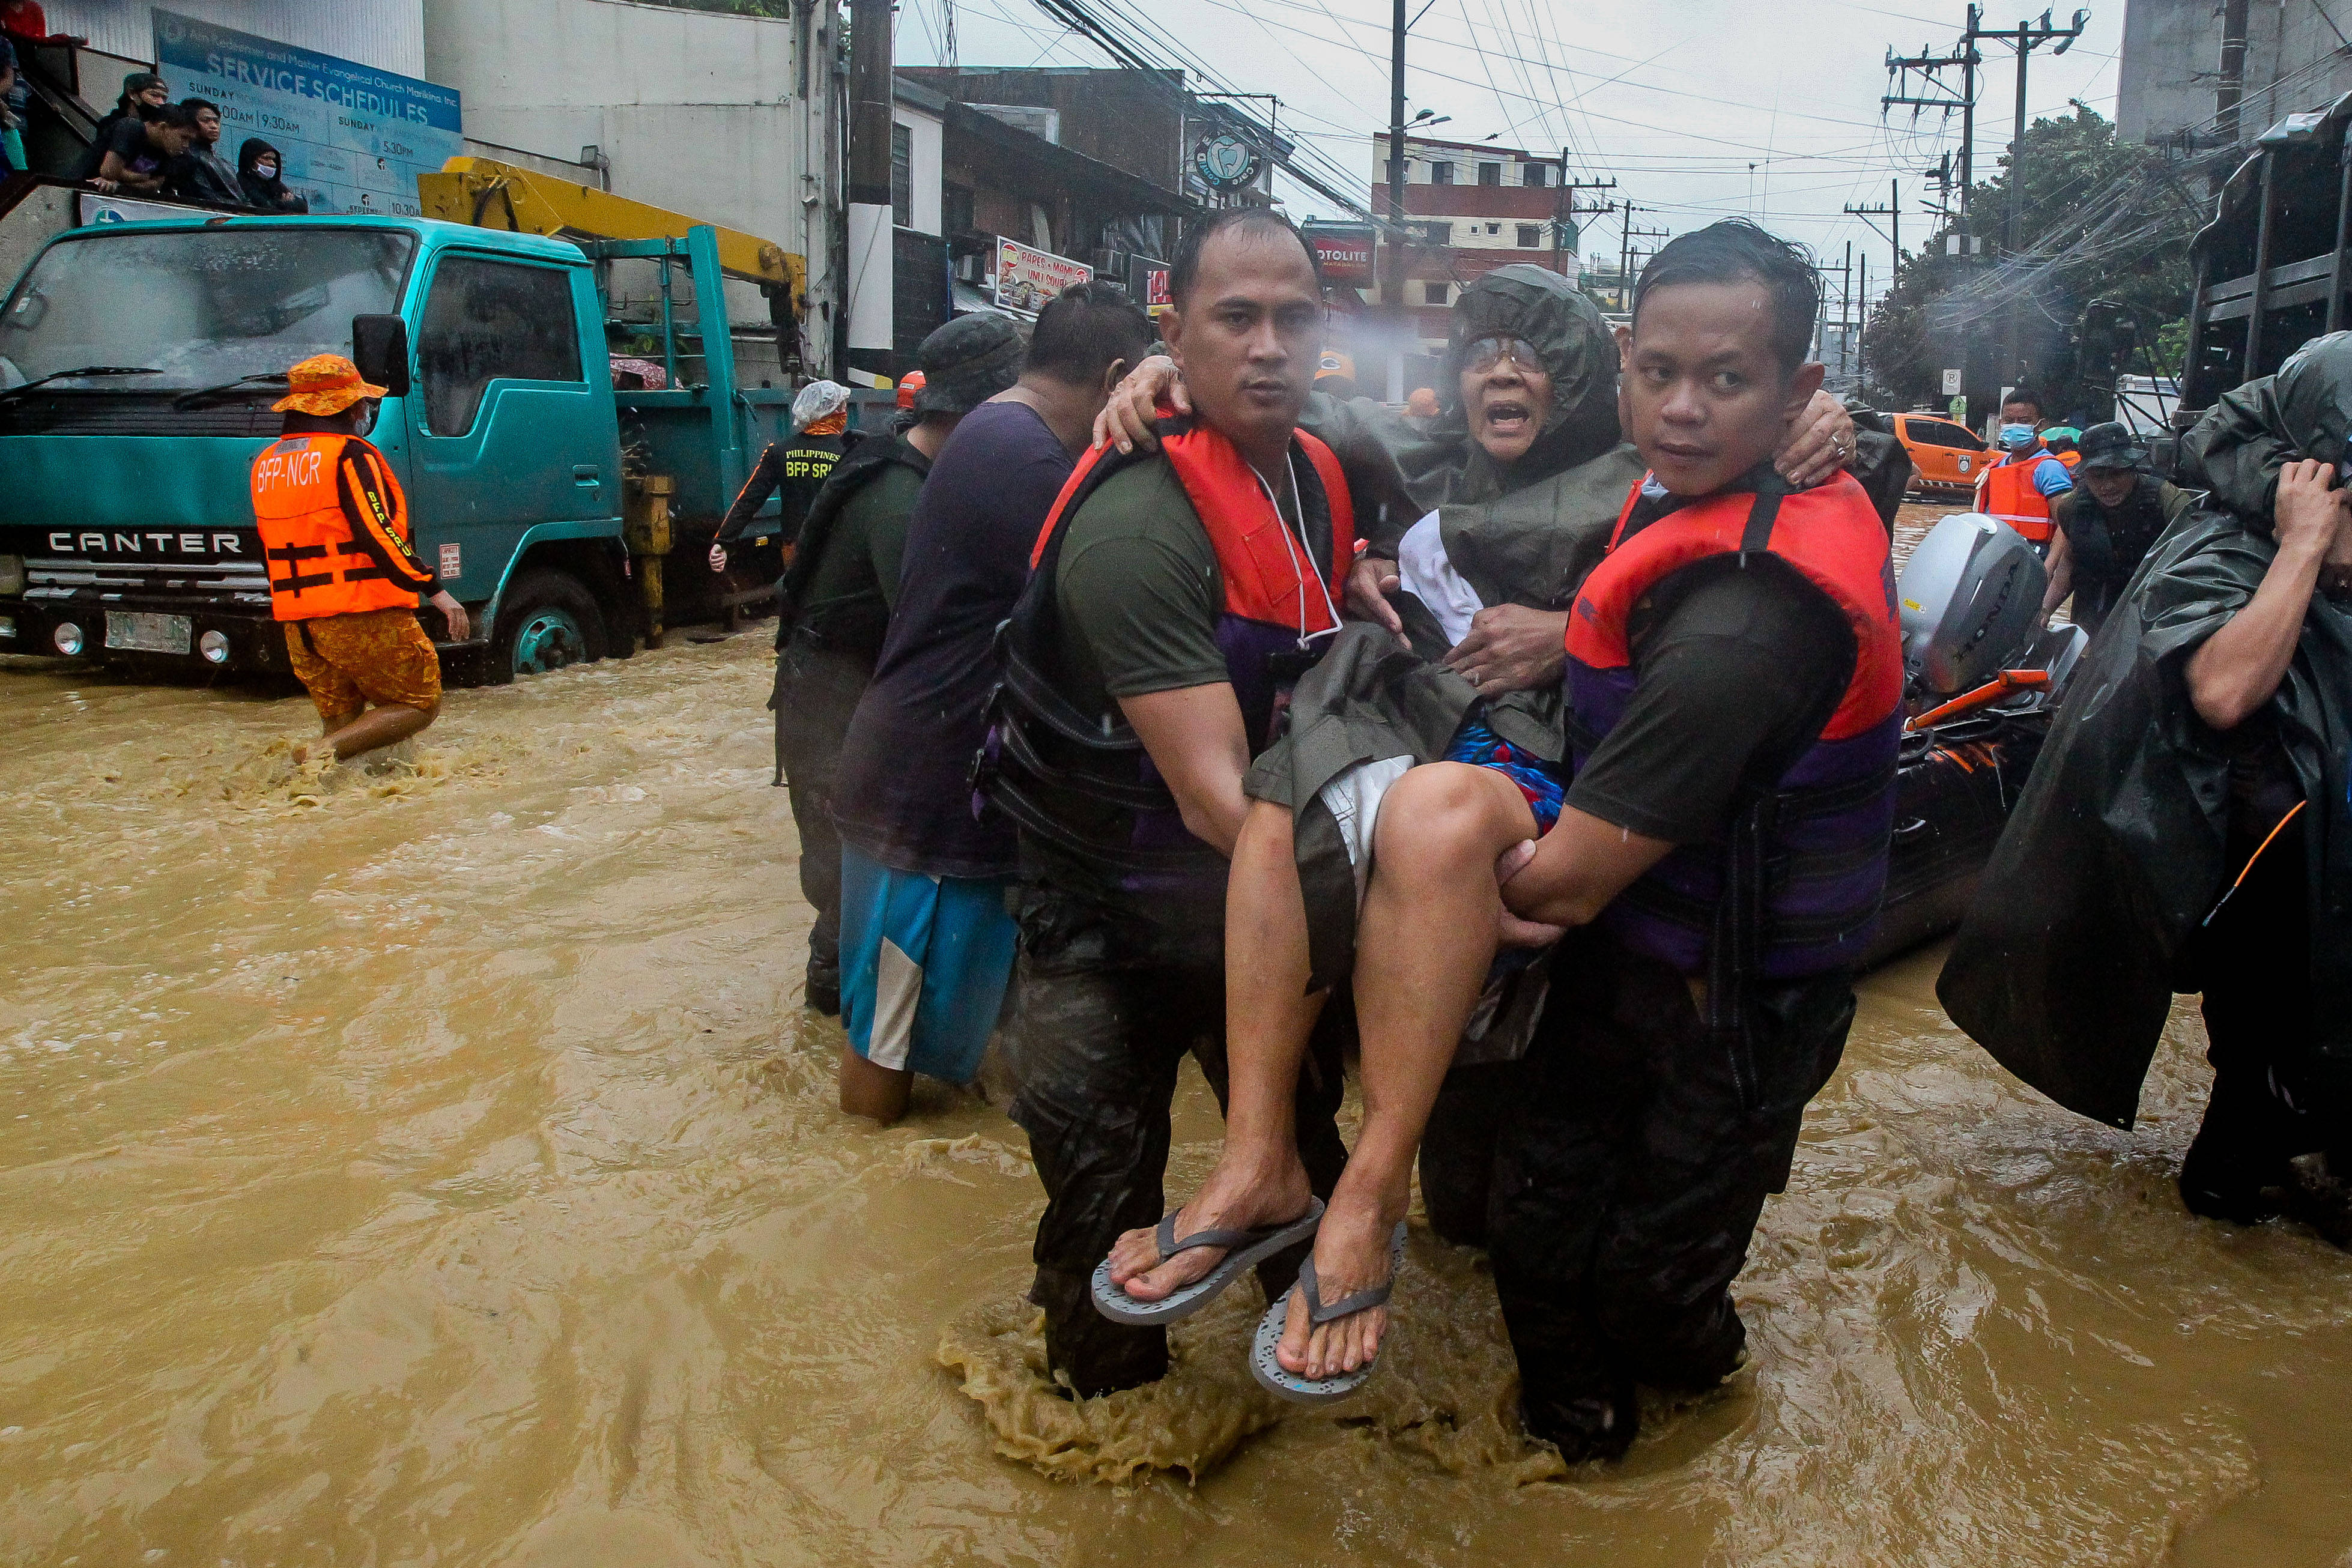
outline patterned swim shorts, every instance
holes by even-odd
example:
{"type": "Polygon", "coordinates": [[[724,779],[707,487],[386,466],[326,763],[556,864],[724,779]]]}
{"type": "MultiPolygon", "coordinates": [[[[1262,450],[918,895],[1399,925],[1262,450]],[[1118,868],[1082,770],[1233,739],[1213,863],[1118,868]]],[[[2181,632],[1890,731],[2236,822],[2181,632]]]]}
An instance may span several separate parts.
{"type": "Polygon", "coordinates": [[[322,719],[352,716],[371,702],[431,709],[442,697],[442,684],[437,654],[411,609],[394,608],[285,622],[285,636],[293,670],[308,690],[322,719]]]}
{"type": "Polygon", "coordinates": [[[1534,817],[1539,835],[1549,832],[1557,821],[1563,804],[1567,779],[1560,767],[1518,752],[1484,723],[1482,707],[1465,718],[1443,759],[1482,767],[1503,773],[1523,794],[1534,817]]]}

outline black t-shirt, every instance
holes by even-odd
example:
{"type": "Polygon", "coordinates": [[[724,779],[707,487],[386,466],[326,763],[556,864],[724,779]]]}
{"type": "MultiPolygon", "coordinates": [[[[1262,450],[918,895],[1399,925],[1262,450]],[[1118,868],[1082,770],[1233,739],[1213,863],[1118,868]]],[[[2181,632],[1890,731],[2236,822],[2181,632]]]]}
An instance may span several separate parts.
{"type": "Polygon", "coordinates": [[[845,436],[800,434],[789,442],[771,444],[763,450],[749,478],[723,517],[715,539],[729,544],[748,534],[756,538],[778,534],[785,544],[795,542],[809,505],[851,443],[845,436]],[[774,525],[754,521],[754,516],[771,497],[781,494],[780,516],[774,525]]]}
{"type": "MultiPolygon", "coordinates": [[[[1756,554],[1743,567],[1736,556],[1713,558],[1667,576],[1635,603],[1627,626],[1636,685],[1624,713],[1576,775],[1565,803],[1629,831],[1682,845],[1719,839],[1742,788],[1769,788],[1816,737],[1836,707],[1852,675],[1856,652],[1853,633],[1835,603],[1784,561],[1756,554]]],[[[1644,501],[1634,520],[1643,526],[1672,509],[1672,503],[1644,501]]]]}
{"type": "Polygon", "coordinates": [[[975,878],[1011,875],[1019,864],[1013,829],[996,812],[973,817],[968,768],[985,734],[985,703],[999,676],[992,642],[1027,580],[1030,552],[1075,460],[1034,410],[1019,402],[990,402],[965,416],[937,456],[908,525],[893,613],[876,671],[849,727],[833,791],[836,821],[844,840],[887,866],[934,875],[975,878]]]}
{"type": "Polygon", "coordinates": [[[102,170],[104,154],[110,151],[116,155],[129,172],[142,176],[157,174],[167,162],[167,154],[148,139],[146,122],[133,116],[127,116],[115,124],[98,152],[99,162],[97,168],[102,170]]]}

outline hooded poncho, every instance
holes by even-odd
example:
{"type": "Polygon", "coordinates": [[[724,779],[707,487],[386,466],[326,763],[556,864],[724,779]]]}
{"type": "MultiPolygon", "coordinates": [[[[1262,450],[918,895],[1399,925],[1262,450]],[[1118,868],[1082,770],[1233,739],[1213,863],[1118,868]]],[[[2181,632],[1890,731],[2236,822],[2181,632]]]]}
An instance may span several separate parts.
{"type": "MultiPolygon", "coordinates": [[[[2352,449],[2352,333],[2336,333],[2305,345],[2276,374],[2227,393],[2183,441],[2182,482],[2210,488],[2209,504],[2182,517],[2150,550],[2078,668],[2041,758],[1985,873],[1937,986],[1951,1019],[2021,1079],[2077,1113],[2127,1128],[2170,1004],[2176,959],[2227,888],[2228,756],[2221,737],[2195,715],[2184,672],[2192,653],[2252,599],[2276,553],[2271,514],[2280,467],[2297,455],[2339,464],[2352,449]]],[[[2320,1087],[2352,1103],[2352,821],[2347,821],[2347,755],[2352,741],[2352,604],[2315,593],[2291,664],[2268,710],[2303,798],[2320,1087]]]]}

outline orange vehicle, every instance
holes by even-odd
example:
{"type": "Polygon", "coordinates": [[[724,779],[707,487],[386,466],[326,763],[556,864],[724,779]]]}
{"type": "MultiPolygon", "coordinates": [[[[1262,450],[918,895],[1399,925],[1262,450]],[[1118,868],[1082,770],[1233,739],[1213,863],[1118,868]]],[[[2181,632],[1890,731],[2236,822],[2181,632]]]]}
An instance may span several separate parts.
{"type": "Polygon", "coordinates": [[[1998,457],[1974,432],[1948,419],[1929,413],[1913,413],[1892,415],[1894,432],[1910,456],[1916,470],[1915,487],[1931,491],[1973,491],[1978,475],[1998,457]]]}

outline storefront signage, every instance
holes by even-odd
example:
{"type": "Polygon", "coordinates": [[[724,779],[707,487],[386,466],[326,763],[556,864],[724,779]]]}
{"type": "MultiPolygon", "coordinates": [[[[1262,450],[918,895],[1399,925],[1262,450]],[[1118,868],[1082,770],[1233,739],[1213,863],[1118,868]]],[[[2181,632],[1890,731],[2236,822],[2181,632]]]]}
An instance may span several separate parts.
{"type": "Polygon", "coordinates": [[[1086,264],[1000,237],[998,244],[993,290],[994,302],[1000,308],[1033,317],[1065,288],[1092,280],[1093,268],[1086,264]]]}
{"type": "Polygon", "coordinates": [[[1195,144],[1195,170],[1203,181],[1221,191],[1246,187],[1257,180],[1262,160],[1258,150],[1235,134],[1228,131],[1203,134],[1195,144]]]}
{"type": "Polygon", "coordinates": [[[1307,223],[1300,229],[1313,249],[1326,284],[1350,287],[1368,286],[1374,281],[1375,230],[1370,224],[1307,223]]]}
{"type": "Polygon", "coordinates": [[[457,90],[275,42],[157,8],[152,14],[157,65],[176,96],[201,96],[218,103],[224,123],[219,152],[234,164],[243,141],[257,137],[277,148],[284,157],[282,177],[290,191],[308,198],[312,213],[381,213],[416,216],[421,212],[415,178],[465,152],[457,90]]]}

